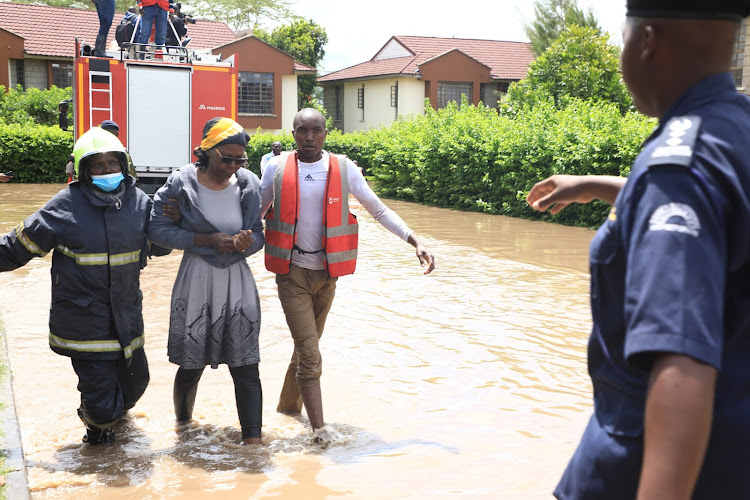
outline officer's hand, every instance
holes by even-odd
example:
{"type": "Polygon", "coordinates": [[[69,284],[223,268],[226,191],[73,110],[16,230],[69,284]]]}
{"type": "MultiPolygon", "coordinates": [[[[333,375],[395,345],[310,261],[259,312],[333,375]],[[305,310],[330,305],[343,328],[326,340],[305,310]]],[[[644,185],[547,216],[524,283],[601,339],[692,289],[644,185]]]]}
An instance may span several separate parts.
{"type": "Polygon", "coordinates": [[[535,184],[530,191],[526,199],[531,208],[538,211],[544,211],[551,207],[550,213],[557,214],[572,202],[589,203],[594,197],[584,189],[584,177],[571,175],[554,175],[535,184]]]}
{"type": "Polygon", "coordinates": [[[6,182],[10,181],[11,177],[8,176],[3,173],[0,173],[0,182],[6,182]]]}
{"type": "Polygon", "coordinates": [[[178,200],[173,198],[169,198],[169,203],[164,203],[162,206],[162,211],[164,216],[174,221],[178,226],[181,221],[182,214],[178,204],[178,200]]]}
{"type": "Polygon", "coordinates": [[[252,235],[251,231],[246,230],[242,230],[233,237],[233,244],[236,251],[243,252],[248,249],[252,243],[252,235]]]}

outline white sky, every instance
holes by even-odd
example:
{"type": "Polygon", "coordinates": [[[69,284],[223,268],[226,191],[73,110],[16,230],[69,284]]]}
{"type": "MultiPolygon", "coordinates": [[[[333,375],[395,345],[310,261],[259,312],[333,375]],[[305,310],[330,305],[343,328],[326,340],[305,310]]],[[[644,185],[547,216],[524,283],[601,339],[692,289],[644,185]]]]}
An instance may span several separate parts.
{"type": "MultiPolygon", "coordinates": [[[[355,0],[293,0],[293,11],[300,16],[314,21],[326,29],[329,41],[325,48],[326,54],[318,69],[321,75],[370,60],[392,35],[430,36],[519,41],[528,41],[521,25],[533,17],[533,0],[527,0],[355,0]]],[[[621,46],[621,31],[625,18],[625,0],[578,0],[578,5],[583,8],[591,8],[605,31],[609,32],[614,43],[621,46]]]]}

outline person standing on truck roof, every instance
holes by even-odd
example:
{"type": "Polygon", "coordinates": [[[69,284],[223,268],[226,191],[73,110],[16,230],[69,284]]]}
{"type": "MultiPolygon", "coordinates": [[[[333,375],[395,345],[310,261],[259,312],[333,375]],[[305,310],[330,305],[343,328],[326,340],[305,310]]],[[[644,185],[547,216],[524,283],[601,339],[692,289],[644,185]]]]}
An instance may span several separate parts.
{"type": "Polygon", "coordinates": [[[174,4],[173,0],[138,0],[138,6],[139,12],[142,16],[138,42],[140,44],[146,44],[151,36],[152,25],[155,25],[155,44],[163,49],[166,41],[167,26],[168,18],[172,19],[174,11],[174,4]]]}
{"type": "Polygon", "coordinates": [[[266,236],[265,263],[268,270],[275,273],[279,296],[294,343],[294,351],[286,375],[277,409],[281,413],[300,414],[303,402],[313,431],[313,442],[324,446],[331,442],[333,435],[324,425],[320,381],[322,365],[319,343],[327,316],[332,304],[338,277],[353,273],[356,265],[358,229],[356,217],[349,212],[348,200],[350,192],[374,218],[386,228],[415,247],[417,256],[427,275],[435,268],[434,257],[396,213],[384,205],[368,185],[359,168],[345,156],[332,154],[322,149],[327,133],[324,116],[318,111],[307,107],[294,116],[292,133],[297,146],[296,151],[282,153],[269,161],[262,179],[262,212],[266,214],[266,236]]]}
{"type": "Polygon", "coordinates": [[[147,234],[152,203],[149,197],[135,186],[135,180],[127,174],[129,155],[115,136],[96,127],[82,135],[74,145],[76,179],[37,211],[0,239],[0,272],[17,269],[36,257],[42,257],[53,250],[51,273],[52,280],[49,325],[49,345],[54,352],[70,358],[77,377],[81,403],[77,413],[87,429],[83,442],[93,445],[114,441],[114,425],[141,397],[149,382],[149,371],[144,346],[144,330],[139,276],[150,254],[165,255],[170,251],[150,244],[147,234]]]}
{"type": "Polygon", "coordinates": [[[259,355],[260,306],[258,292],[246,258],[260,250],[264,244],[263,226],[260,215],[260,182],[257,176],[245,167],[247,163],[246,147],[249,137],[238,123],[228,118],[213,118],[205,124],[201,144],[195,151],[198,161],[183,167],[173,173],[155,195],[149,236],[159,245],[185,250],[173,289],[168,346],[169,362],[179,365],[174,382],[173,395],[176,420],[182,424],[192,419],[198,384],[206,366],[217,368],[219,364],[227,364],[235,385],[235,394],[243,444],[261,444],[262,390],[258,371],[259,355]],[[181,224],[176,224],[163,216],[176,208],[182,215],[181,224]],[[179,200],[177,208],[170,204],[171,200],[179,200]]]}
{"type": "Polygon", "coordinates": [[[113,19],[115,12],[115,0],[91,0],[97,11],[99,22],[99,30],[96,38],[95,47],[93,54],[96,57],[110,57],[106,55],[106,44],[108,35],[113,19]]]}
{"type": "Polygon", "coordinates": [[[268,163],[272,158],[281,154],[282,149],[282,145],[280,141],[275,141],[272,145],[272,150],[268,153],[263,156],[260,163],[260,172],[262,177],[268,163]]]}

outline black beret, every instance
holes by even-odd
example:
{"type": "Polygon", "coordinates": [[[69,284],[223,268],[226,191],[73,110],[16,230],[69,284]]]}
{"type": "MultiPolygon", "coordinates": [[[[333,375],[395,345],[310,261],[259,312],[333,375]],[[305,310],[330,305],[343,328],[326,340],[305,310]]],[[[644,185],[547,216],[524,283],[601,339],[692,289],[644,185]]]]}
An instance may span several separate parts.
{"type": "Polygon", "coordinates": [[[750,15],[750,0],[714,0],[710,2],[703,0],[627,0],[627,16],[638,17],[661,17],[695,19],[722,19],[739,20],[750,15]]]}

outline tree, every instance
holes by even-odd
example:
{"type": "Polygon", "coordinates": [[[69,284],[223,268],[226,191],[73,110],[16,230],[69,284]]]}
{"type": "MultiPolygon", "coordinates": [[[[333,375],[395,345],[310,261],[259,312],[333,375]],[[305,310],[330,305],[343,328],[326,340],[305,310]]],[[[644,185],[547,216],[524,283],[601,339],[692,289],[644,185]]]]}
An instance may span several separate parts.
{"type": "Polygon", "coordinates": [[[535,19],[530,23],[524,25],[524,30],[532,45],[532,52],[538,57],[558,38],[567,25],[572,24],[590,27],[601,33],[601,29],[596,18],[591,9],[584,11],[578,7],[577,0],[535,0],[534,5],[535,19]]]}
{"type": "Polygon", "coordinates": [[[619,50],[616,46],[609,44],[607,35],[601,35],[593,28],[570,25],[550,47],[531,64],[526,78],[511,85],[503,103],[503,112],[514,113],[541,100],[552,100],[557,108],[563,108],[571,97],[591,101],[601,101],[615,103],[623,113],[632,109],[632,100],[619,72],[619,50]]]}
{"type": "Polygon", "coordinates": [[[235,31],[246,28],[257,29],[263,19],[273,21],[297,18],[291,9],[292,2],[288,0],[198,0],[190,3],[190,10],[183,5],[183,10],[187,11],[191,10],[193,15],[223,22],[228,25],[235,31]]]}
{"type": "MultiPolygon", "coordinates": [[[[329,41],[325,29],[311,20],[296,20],[289,24],[277,27],[269,33],[261,30],[255,30],[254,35],[258,38],[270,44],[295,58],[299,62],[314,67],[322,60],[325,54],[324,46],[329,41]]],[[[304,75],[298,77],[299,107],[311,107],[315,101],[313,95],[317,83],[315,75],[304,75]]]]}

